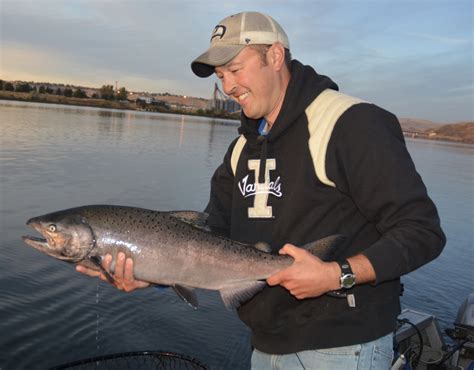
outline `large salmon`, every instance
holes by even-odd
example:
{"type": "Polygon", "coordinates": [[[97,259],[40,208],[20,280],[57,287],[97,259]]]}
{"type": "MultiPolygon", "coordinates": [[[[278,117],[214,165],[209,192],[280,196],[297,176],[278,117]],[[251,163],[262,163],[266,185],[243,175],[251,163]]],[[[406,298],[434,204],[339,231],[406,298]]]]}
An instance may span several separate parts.
{"type": "MultiPolygon", "coordinates": [[[[135,278],[157,284],[172,286],[180,297],[192,305],[197,307],[197,298],[192,288],[218,290],[227,308],[236,308],[266,286],[265,279],[272,274],[292,264],[293,260],[290,256],[272,254],[266,244],[246,245],[211,232],[206,226],[206,214],[192,211],[181,211],[163,212],[131,207],[107,205],[90,205],[55,212],[30,219],[27,223],[41,234],[43,238],[24,236],[23,240],[33,247],[51,256],[64,261],[86,265],[99,270],[102,258],[107,254],[113,255],[112,272],[114,268],[117,253],[121,251],[134,260],[134,274],[135,278]]],[[[340,236],[330,236],[303,247],[324,260],[333,260],[338,247],[346,238],[340,236]]]]}

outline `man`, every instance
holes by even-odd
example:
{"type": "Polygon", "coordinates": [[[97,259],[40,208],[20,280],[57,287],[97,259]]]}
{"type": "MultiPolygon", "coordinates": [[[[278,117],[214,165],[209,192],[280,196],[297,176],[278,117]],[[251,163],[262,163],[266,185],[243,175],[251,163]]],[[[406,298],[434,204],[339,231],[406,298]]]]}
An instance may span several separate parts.
{"type": "MultiPolygon", "coordinates": [[[[252,329],[252,369],[370,369],[389,369],[392,358],[392,334],[400,308],[400,276],[414,270],[439,255],[445,243],[437,212],[406,149],[402,133],[396,117],[375,105],[341,94],[333,81],[290,57],[288,38],[281,26],[269,16],[255,12],[244,12],[225,18],[212,31],[210,48],[191,63],[192,71],[201,78],[214,74],[221,80],[224,91],[242,106],[240,137],[233,142],[212,179],[210,200],[207,209],[209,226],[232,238],[246,243],[267,242],[274,250],[294,257],[293,265],[268,278],[268,286],[238,309],[239,317],[252,329]],[[298,246],[334,234],[344,234],[349,240],[340,250],[337,261],[322,261],[298,246]]],[[[129,290],[148,285],[133,279],[133,263],[121,258],[116,275],[118,289],[129,290]]],[[[97,276],[101,274],[77,267],[80,271],[97,276]]],[[[105,269],[110,265],[110,256],[105,263],[105,269]]]]}

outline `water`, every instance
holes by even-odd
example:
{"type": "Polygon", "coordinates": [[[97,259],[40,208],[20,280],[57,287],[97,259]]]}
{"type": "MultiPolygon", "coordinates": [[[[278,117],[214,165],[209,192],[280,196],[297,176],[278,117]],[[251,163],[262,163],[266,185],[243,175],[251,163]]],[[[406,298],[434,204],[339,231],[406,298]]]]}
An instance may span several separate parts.
{"type": "MultiPolygon", "coordinates": [[[[19,236],[32,233],[23,223],[32,216],[79,205],[100,203],[121,204],[162,210],[181,209],[202,210],[207,202],[210,178],[236,133],[235,123],[203,118],[88,108],[0,101],[0,318],[0,369],[44,368],[79,359],[111,353],[144,350],[161,350],[177,352],[196,358],[216,369],[239,369],[248,367],[250,349],[248,331],[232,312],[226,311],[216,293],[199,291],[200,309],[194,310],[179,300],[171,290],[159,291],[152,288],[125,294],[100,281],[96,281],[76,273],[71,265],[59,263],[23,244],[19,236]]],[[[437,203],[449,243],[439,259],[404,278],[406,289],[403,304],[419,310],[432,312],[440,318],[442,328],[450,325],[463,298],[473,290],[473,162],[474,146],[413,140],[408,142],[409,149],[433,199],[437,203]]]]}

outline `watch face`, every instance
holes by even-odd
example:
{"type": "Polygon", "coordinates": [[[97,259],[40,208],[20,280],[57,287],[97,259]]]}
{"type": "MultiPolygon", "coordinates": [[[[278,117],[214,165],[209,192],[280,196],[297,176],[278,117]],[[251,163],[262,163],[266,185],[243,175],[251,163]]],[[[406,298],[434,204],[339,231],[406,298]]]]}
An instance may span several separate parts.
{"type": "Polygon", "coordinates": [[[341,278],[341,283],[342,287],[347,289],[353,287],[355,284],[355,276],[353,275],[347,274],[342,277],[341,278]]]}

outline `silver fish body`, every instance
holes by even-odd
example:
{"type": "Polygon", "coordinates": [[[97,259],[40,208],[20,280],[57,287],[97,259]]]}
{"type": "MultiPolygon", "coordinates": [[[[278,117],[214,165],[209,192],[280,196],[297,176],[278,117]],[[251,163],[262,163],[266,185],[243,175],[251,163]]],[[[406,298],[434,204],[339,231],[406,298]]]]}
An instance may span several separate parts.
{"type": "MultiPolygon", "coordinates": [[[[293,261],[291,257],[272,254],[262,244],[254,246],[240,243],[213,233],[205,226],[206,214],[190,211],[162,212],[133,207],[106,205],[91,205],[55,212],[30,219],[27,224],[39,232],[45,239],[26,236],[22,239],[35,248],[55,258],[74,263],[79,263],[98,269],[98,262],[107,254],[113,255],[112,272],[118,252],[123,252],[134,260],[134,278],[156,284],[173,286],[182,299],[197,307],[197,300],[191,288],[200,288],[220,291],[223,300],[228,308],[238,307],[241,303],[250,298],[265,286],[264,279],[276,272],[291,265],[293,261]]],[[[332,260],[339,244],[345,239],[339,236],[330,236],[307,246],[309,251],[324,260],[332,260]]]]}

